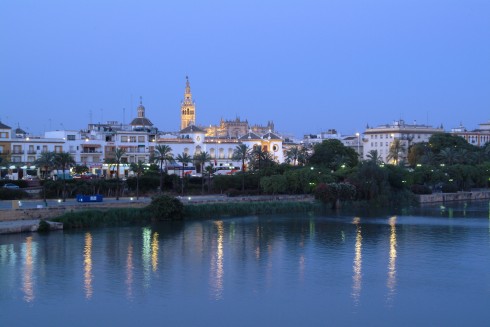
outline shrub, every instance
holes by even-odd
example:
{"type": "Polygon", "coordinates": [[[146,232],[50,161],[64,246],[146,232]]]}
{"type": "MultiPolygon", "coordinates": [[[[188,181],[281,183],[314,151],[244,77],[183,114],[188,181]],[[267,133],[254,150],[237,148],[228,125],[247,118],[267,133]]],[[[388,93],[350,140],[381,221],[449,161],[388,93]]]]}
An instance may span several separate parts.
{"type": "Polygon", "coordinates": [[[415,194],[432,194],[432,191],[430,187],[423,185],[422,185],[415,184],[410,187],[411,191],[415,194]]]}
{"type": "Polygon", "coordinates": [[[458,192],[458,188],[456,184],[452,183],[447,183],[442,185],[442,192],[445,193],[454,193],[458,192]]]}
{"type": "Polygon", "coordinates": [[[163,220],[181,220],[183,217],[183,213],[184,207],[181,201],[176,198],[164,195],[160,196],[153,197],[151,204],[145,207],[152,219],[163,220]]]}
{"type": "Polygon", "coordinates": [[[29,198],[29,194],[26,192],[22,190],[16,189],[0,188],[0,200],[16,200],[29,198]]]}

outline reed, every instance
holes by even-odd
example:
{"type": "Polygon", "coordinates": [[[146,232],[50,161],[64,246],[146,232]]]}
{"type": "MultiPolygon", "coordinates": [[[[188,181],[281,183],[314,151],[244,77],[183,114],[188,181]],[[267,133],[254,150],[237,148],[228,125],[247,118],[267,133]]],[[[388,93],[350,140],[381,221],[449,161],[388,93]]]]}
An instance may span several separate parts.
{"type": "Polygon", "coordinates": [[[274,214],[296,212],[305,212],[318,211],[322,210],[322,204],[317,202],[305,202],[300,201],[296,202],[245,202],[223,203],[198,204],[190,205],[186,205],[184,208],[184,218],[217,218],[225,216],[239,216],[261,214],[274,214]]]}

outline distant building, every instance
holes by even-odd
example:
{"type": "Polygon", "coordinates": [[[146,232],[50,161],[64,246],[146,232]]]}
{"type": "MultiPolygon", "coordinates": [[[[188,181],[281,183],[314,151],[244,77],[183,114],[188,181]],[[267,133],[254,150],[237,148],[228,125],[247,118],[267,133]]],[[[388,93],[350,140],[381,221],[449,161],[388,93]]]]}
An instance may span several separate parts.
{"type": "Polygon", "coordinates": [[[400,140],[402,150],[399,154],[399,161],[405,161],[407,157],[409,146],[415,143],[428,142],[430,137],[436,133],[443,133],[444,131],[442,125],[439,127],[435,127],[417,124],[415,121],[413,124],[408,124],[403,120],[393,121],[392,124],[381,125],[376,127],[367,127],[364,133],[363,143],[364,145],[362,158],[366,159],[371,150],[376,150],[385,163],[389,163],[388,156],[390,152],[390,148],[395,140],[400,140]]]}
{"type": "Polygon", "coordinates": [[[488,122],[479,124],[479,128],[475,129],[476,130],[468,131],[461,123],[459,127],[451,129],[451,134],[460,136],[464,138],[468,143],[476,146],[481,147],[485,146],[490,140],[490,121],[488,122]]]}

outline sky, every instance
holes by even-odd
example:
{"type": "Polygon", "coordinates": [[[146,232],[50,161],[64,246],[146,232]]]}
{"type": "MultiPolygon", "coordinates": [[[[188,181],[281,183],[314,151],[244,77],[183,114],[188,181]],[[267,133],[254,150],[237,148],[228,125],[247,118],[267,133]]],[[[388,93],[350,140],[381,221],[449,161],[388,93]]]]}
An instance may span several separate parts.
{"type": "Polygon", "coordinates": [[[238,117],[251,123],[265,125],[272,119],[278,132],[298,137],[331,129],[344,134],[362,133],[366,127],[390,123],[398,119],[437,126],[442,124],[446,130],[463,124],[469,131],[490,120],[490,0],[297,0],[236,0],[140,1],[110,0],[100,1],[2,0],[0,6],[0,121],[13,127],[18,125],[30,133],[38,135],[48,130],[86,128],[88,123],[111,121],[128,122],[135,117],[140,95],[146,108],[146,116],[162,131],[177,131],[180,126],[180,108],[185,86],[185,77],[189,76],[196,107],[196,122],[201,125],[217,124],[221,118],[230,120],[238,117]]]}

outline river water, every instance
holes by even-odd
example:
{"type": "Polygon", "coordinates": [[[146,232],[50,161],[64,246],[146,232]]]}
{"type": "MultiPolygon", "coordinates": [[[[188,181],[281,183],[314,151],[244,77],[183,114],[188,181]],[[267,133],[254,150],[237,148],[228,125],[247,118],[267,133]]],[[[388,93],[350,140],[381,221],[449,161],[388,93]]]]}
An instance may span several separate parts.
{"type": "Polygon", "coordinates": [[[328,326],[490,326],[490,216],[489,201],[467,204],[439,205],[393,213],[255,216],[173,223],[164,223],[152,226],[52,232],[48,234],[20,234],[0,236],[0,326],[328,326]]]}

